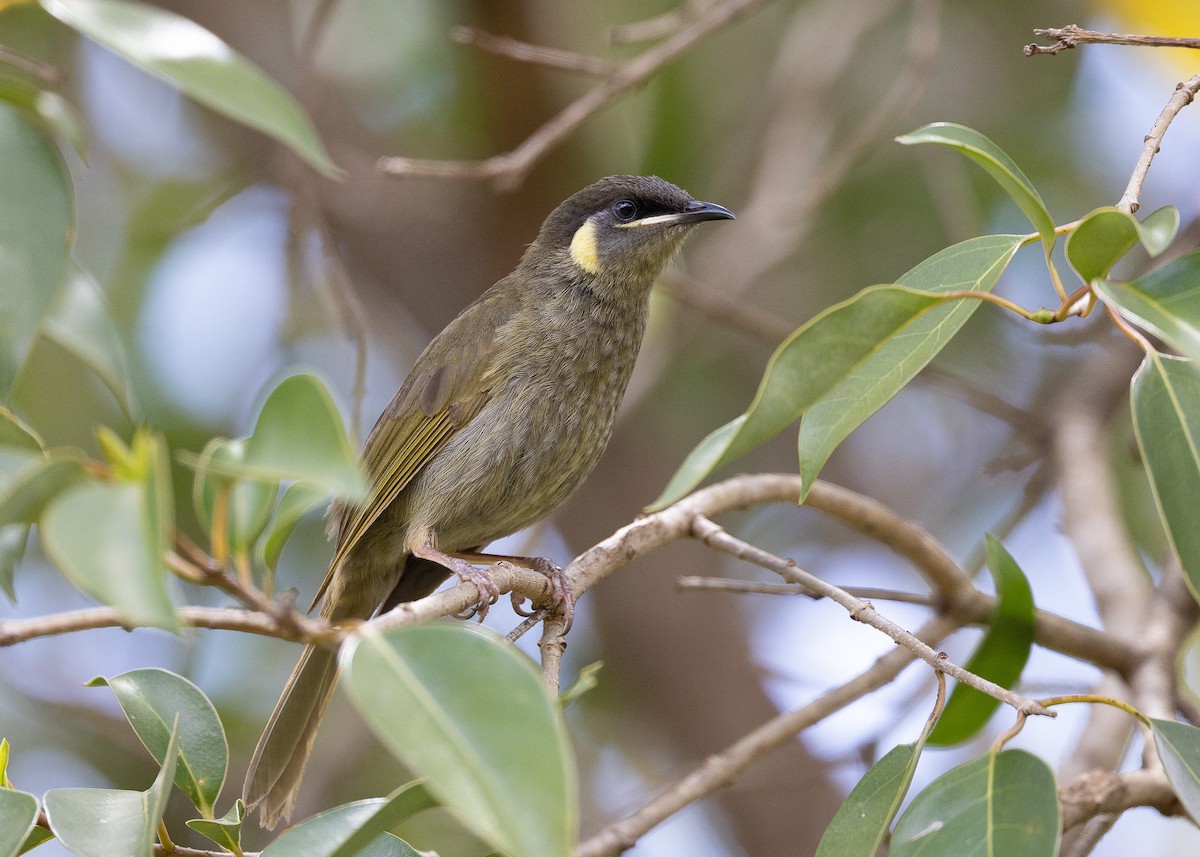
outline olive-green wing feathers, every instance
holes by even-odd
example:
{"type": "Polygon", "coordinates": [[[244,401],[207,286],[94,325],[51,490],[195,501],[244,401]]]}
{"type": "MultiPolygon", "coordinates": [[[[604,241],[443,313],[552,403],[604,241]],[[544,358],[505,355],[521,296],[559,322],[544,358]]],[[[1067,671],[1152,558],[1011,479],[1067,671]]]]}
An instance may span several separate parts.
{"type": "Polygon", "coordinates": [[[488,291],[462,313],[426,348],[405,382],[379,418],[368,438],[363,451],[363,467],[371,487],[363,504],[346,509],[338,533],[336,551],[330,567],[313,601],[314,605],[322,598],[336,571],[370,527],[444,445],[484,407],[490,398],[493,374],[486,362],[496,331],[507,321],[516,307],[498,304],[495,289],[488,291]]]}

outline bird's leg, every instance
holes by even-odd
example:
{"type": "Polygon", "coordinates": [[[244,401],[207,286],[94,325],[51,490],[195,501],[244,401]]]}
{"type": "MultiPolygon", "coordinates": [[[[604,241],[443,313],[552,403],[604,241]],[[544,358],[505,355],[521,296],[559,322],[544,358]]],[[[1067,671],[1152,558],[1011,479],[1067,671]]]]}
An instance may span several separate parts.
{"type": "Polygon", "coordinates": [[[486,615],[490,607],[499,597],[499,589],[489,575],[484,571],[473,566],[470,560],[471,554],[462,555],[446,553],[434,547],[427,541],[425,544],[412,548],[412,554],[439,564],[452,571],[463,581],[473,583],[479,592],[480,600],[474,614],[481,622],[486,615]]]}
{"type": "MultiPolygon", "coordinates": [[[[464,559],[477,562],[505,562],[535,571],[547,578],[551,588],[550,599],[543,607],[552,611],[561,612],[568,630],[573,620],[575,598],[570,582],[563,569],[545,557],[530,557],[463,552],[454,555],[464,559]]],[[[521,615],[533,615],[520,607],[524,597],[514,591],[512,595],[514,610],[521,615]]]]}

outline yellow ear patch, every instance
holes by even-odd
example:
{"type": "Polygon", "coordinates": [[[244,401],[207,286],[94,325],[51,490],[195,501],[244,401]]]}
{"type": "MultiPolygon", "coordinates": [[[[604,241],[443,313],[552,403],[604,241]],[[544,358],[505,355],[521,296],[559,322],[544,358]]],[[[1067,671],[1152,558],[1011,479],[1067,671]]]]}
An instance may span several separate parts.
{"type": "Polygon", "coordinates": [[[592,274],[600,274],[600,268],[599,255],[596,238],[596,225],[590,218],[580,226],[573,237],[569,249],[572,260],[583,269],[592,274]]]}

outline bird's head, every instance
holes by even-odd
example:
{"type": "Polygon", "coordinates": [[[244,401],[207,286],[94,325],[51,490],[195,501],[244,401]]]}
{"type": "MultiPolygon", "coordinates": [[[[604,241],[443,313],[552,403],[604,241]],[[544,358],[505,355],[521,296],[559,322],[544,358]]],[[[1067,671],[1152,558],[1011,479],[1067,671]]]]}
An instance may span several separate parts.
{"type": "Polygon", "coordinates": [[[735,218],[733,214],[722,206],[695,200],[686,191],[658,177],[612,176],[600,180],[571,196],[548,216],[536,243],[558,255],[564,251],[579,274],[606,279],[653,281],[693,227],[703,221],[735,218]]]}

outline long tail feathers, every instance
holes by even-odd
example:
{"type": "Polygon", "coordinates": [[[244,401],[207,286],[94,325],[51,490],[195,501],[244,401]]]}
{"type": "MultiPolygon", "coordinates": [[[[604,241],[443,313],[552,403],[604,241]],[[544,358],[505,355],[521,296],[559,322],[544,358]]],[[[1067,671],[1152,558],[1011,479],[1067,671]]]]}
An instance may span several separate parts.
{"type": "Polygon", "coordinates": [[[310,646],[302,653],[255,749],[247,774],[243,794],[248,810],[260,809],[263,825],[270,829],[291,815],[306,762],[311,751],[320,720],[331,698],[336,679],[336,650],[310,646]]]}

